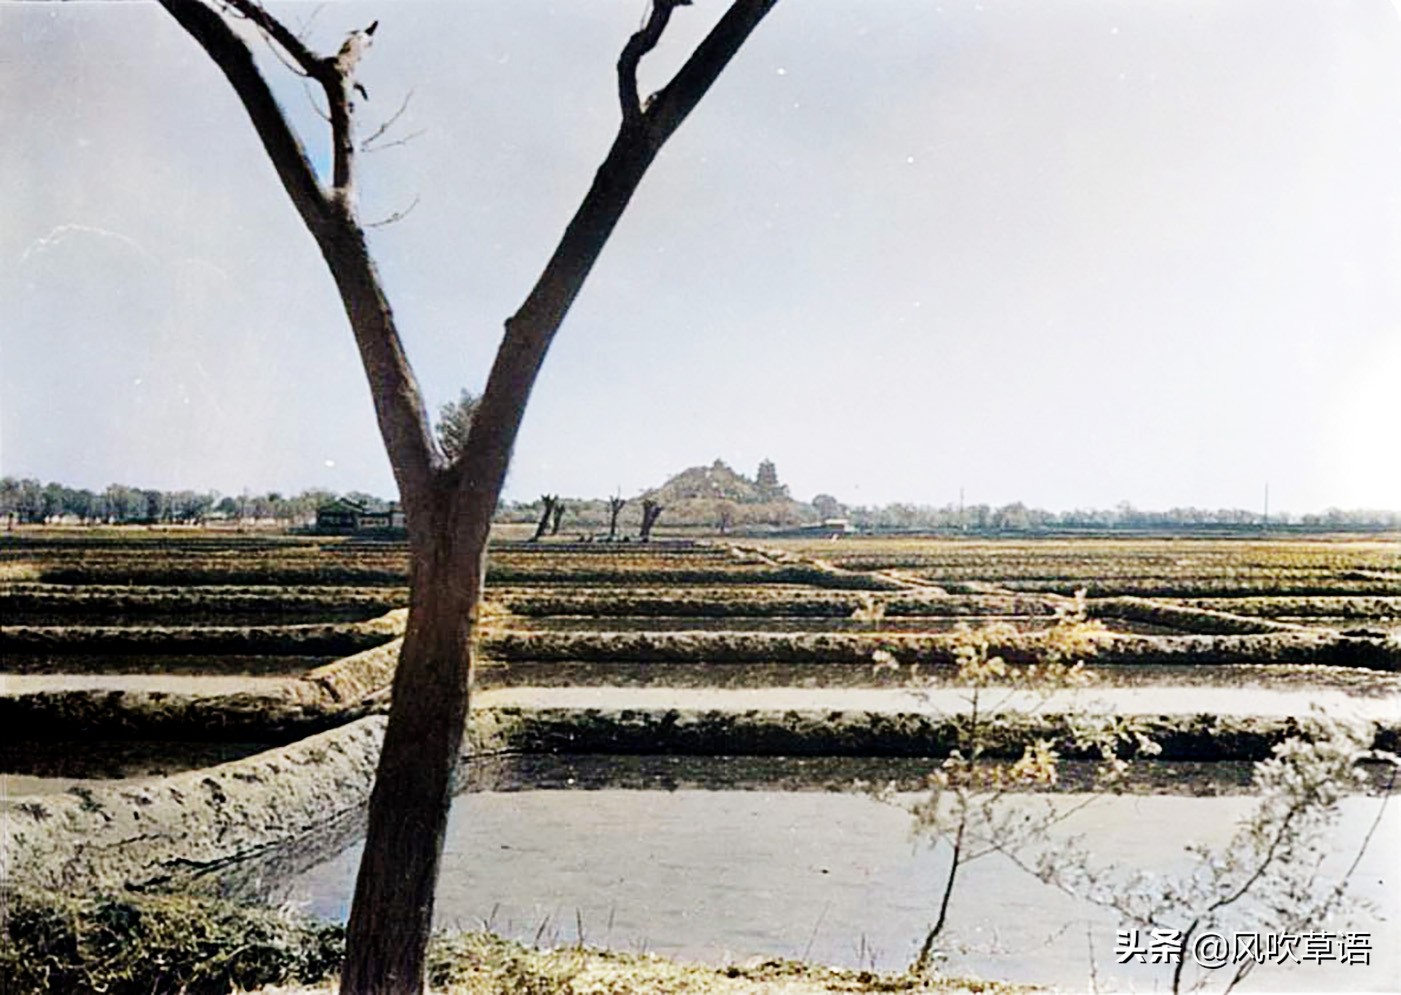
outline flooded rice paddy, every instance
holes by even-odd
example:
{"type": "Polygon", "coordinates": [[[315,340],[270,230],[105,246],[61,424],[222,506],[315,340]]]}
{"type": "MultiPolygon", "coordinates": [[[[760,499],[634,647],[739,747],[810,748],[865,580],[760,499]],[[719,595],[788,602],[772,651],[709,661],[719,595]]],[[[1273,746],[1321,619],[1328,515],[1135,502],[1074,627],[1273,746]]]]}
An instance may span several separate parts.
{"type": "MultiPolygon", "coordinates": [[[[894,772],[899,788],[918,783],[919,761],[891,763],[770,761],[767,770],[741,758],[535,760],[527,770],[480,780],[453,805],[436,913],[440,925],[492,929],[528,943],[587,943],[724,964],[755,957],[795,957],[854,967],[898,969],[908,964],[934,915],[947,848],[912,838],[907,792],[882,801],[852,786],[894,772]]],[[[1002,856],[993,855],[966,866],[952,906],[946,970],[1084,991],[1093,977],[1102,990],[1166,990],[1171,980],[1160,965],[1117,964],[1114,950],[1119,917],[1043,884],[1002,856]]],[[[1220,846],[1256,800],[1242,791],[1243,771],[1237,765],[1199,765],[1179,775],[1161,774],[1175,792],[1101,797],[1058,826],[1057,837],[1088,836],[1096,865],[1182,874],[1191,866],[1183,846],[1194,841],[1220,846]],[[1205,797],[1181,793],[1194,778],[1223,792],[1205,797]]],[[[1377,905],[1350,927],[1371,933],[1372,964],[1261,966],[1241,991],[1395,991],[1401,982],[1401,902],[1395,841],[1401,834],[1401,806],[1387,806],[1375,839],[1351,879],[1357,894],[1377,905]]],[[[345,918],[359,855],[353,845],[288,880],[277,892],[319,916],[345,918]]],[[[1381,810],[1379,798],[1348,797],[1327,869],[1340,874],[1381,810]]],[[[1075,807],[1083,795],[1016,795],[1011,805],[1075,807]]]]}
{"type": "MultiPolygon", "coordinates": [[[[476,672],[478,707],[839,713],[850,711],[952,714],[968,709],[968,692],[949,665],[890,675],[859,657],[841,665],[812,659],[766,660],[760,633],[829,635],[947,633],[958,624],[1008,623],[1023,633],[1045,628],[1067,593],[1086,582],[1092,596],[1147,595],[1161,608],[1192,595],[1237,616],[1225,632],[1249,632],[1256,613],[1321,632],[1347,630],[1379,644],[1401,629],[1401,580],[1395,543],[1116,540],[1012,541],[857,539],[781,550],[676,544],[636,547],[504,544],[492,559],[507,628],[523,635],[521,657],[486,660],[476,672]],[[567,657],[585,636],[731,632],[735,646],[710,660],[532,659],[533,646],[567,657]]],[[[936,761],[921,759],[542,755],[474,759],[454,805],[439,892],[440,924],[490,928],[530,943],[591,943],[717,962],[780,955],[883,970],[907,965],[933,916],[948,849],[911,839],[908,804],[936,761]],[[892,785],[893,799],[872,796],[877,785],[892,785]]],[[[47,546],[12,537],[0,545],[0,561],[23,560],[34,579],[2,590],[6,626],[265,627],[366,620],[403,601],[403,549],[311,538],[259,545],[246,536],[199,540],[67,540],[47,546]]],[[[1072,693],[986,692],[979,706],[1009,713],[1087,708],[1119,714],[1353,718],[1397,724],[1401,717],[1401,678],[1380,647],[1393,669],[1299,665],[1296,655],[1249,666],[1208,648],[1175,665],[1097,666],[1095,686],[1072,693]]],[[[1167,990],[1171,978],[1161,965],[1116,964],[1116,916],[1044,885],[1002,855],[968,864],[953,903],[945,970],[1071,989],[1167,990]]],[[[13,700],[87,692],[200,697],[270,695],[335,657],[259,652],[253,635],[231,634],[216,653],[128,642],[108,652],[75,638],[58,653],[11,632],[0,679],[0,696],[13,700]]],[[[1095,863],[1174,874],[1189,868],[1188,842],[1220,846],[1253,804],[1248,763],[1137,762],[1124,793],[1095,799],[1056,830],[1088,839],[1095,863]]],[[[1356,893],[1376,906],[1349,927],[1371,935],[1371,964],[1261,967],[1244,991],[1401,990],[1401,808],[1358,794],[1347,798],[1324,871],[1339,872],[1381,812],[1373,843],[1351,878],[1356,893]]],[[[85,740],[65,735],[0,748],[0,799],[132,783],[251,756],[269,747],[255,730],[230,743],[183,728],[167,742],[137,727],[124,739],[85,740]]],[[[232,871],[229,890],[294,902],[318,916],[345,917],[358,857],[359,814],[232,871]]],[[[1112,632],[1131,636],[1188,635],[1197,620],[1181,612],[1122,619],[1123,603],[1101,602],[1101,618],[1112,632]]],[[[1079,806],[1091,769],[1066,760],[1056,794],[1012,796],[1012,807],[1079,806]]]]}

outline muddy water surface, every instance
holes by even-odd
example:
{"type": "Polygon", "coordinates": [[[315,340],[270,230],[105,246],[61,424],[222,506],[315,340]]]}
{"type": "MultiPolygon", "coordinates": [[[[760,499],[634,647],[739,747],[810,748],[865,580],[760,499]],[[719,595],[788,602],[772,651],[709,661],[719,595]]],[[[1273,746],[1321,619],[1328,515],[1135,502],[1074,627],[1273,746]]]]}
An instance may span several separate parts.
{"type": "MultiPolygon", "coordinates": [[[[859,793],[826,790],[599,788],[608,779],[563,777],[542,790],[468,792],[453,807],[437,907],[440,924],[491,928],[529,943],[585,942],[720,963],[760,956],[800,957],[852,966],[898,968],[911,958],[934,912],[947,851],[910,838],[911,817],[899,806],[859,793]]],[[[1171,978],[1161,965],[1114,963],[1119,917],[1053,890],[995,854],[967,866],[951,910],[948,970],[1087,991],[1093,974],[1102,989],[1167,990],[1171,978]]],[[[1222,797],[1132,796],[1101,798],[1066,821],[1064,834],[1086,834],[1096,863],[1174,874],[1190,867],[1183,845],[1196,840],[1220,847],[1255,800],[1235,792],[1222,797]]],[[[1240,991],[1394,991],[1401,987],[1400,806],[1390,806],[1353,879],[1355,891],[1378,905],[1353,926],[1371,935],[1370,965],[1300,964],[1259,968],[1240,991]]],[[[345,917],[359,854],[354,846],[292,879],[283,892],[322,917],[345,917]]],[[[1347,798],[1327,869],[1335,873],[1351,858],[1380,809],[1377,798],[1347,798]]],[[[725,759],[684,761],[692,767],[709,767],[704,784],[723,784],[725,759]]],[[[1019,806],[1074,805],[1080,796],[1019,796],[1019,806]]]]}
{"type": "MultiPolygon", "coordinates": [[[[616,661],[525,661],[491,662],[476,668],[477,687],[522,686],[590,686],[704,688],[908,688],[909,668],[894,672],[880,670],[867,663],[833,664],[769,662],[715,663],[616,661]]],[[[1360,668],[1279,664],[1261,665],[1242,664],[1206,666],[1099,666],[1092,668],[1096,688],[1174,688],[1285,691],[1298,691],[1304,704],[1317,689],[1351,696],[1395,700],[1401,715],[1401,675],[1360,668]]],[[[953,667],[925,667],[918,672],[919,682],[938,689],[957,686],[953,667]]]]}

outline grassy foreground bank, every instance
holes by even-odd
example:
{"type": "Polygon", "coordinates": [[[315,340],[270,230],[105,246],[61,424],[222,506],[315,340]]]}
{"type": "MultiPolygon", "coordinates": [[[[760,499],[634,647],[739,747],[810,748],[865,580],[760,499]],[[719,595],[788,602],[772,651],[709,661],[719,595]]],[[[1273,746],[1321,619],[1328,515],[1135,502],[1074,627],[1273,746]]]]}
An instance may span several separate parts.
{"type": "MultiPolygon", "coordinates": [[[[334,976],[343,954],[344,930],[338,925],[318,923],[280,911],[191,897],[123,894],[78,900],[28,890],[1,894],[0,995],[53,992],[114,995],[206,995],[255,991],[270,995],[308,995],[335,991],[334,976]]],[[[844,970],[784,961],[718,968],[680,963],[659,957],[574,947],[541,951],[486,933],[455,933],[436,936],[429,956],[429,988],[440,995],[687,995],[754,992],[775,995],[817,995],[821,993],[1014,993],[1027,989],[997,983],[844,970]]]]}

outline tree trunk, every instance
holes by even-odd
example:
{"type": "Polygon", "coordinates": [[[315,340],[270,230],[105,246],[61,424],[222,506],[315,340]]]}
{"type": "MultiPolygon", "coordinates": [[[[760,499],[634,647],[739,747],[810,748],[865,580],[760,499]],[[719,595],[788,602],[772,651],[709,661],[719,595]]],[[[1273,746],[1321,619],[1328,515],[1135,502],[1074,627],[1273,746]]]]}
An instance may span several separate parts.
{"type": "Polygon", "coordinates": [[[542,507],[542,512],[531,540],[532,542],[539,541],[545,535],[556,506],[556,497],[545,495],[541,497],[542,507]]]}
{"type": "Polygon", "coordinates": [[[616,539],[616,531],[619,514],[626,503],[624,499],[614,498],[609,501],[610,512],[609,529],[608,537],[611,542],[616,539]]]}
{"type": "MultiPolygon", "coordinates": [[[[485,568],[485,541],[452,541],[458,503],[455,489],[443,489],[437,494],[430,522],[410,521],[411,602],[408,626],[394,681],[392,708],[370,805],[371,813],[346,941],[359,955],[347,961],[341,981],[344,993],[420,993],[445,823],[451,803],[454,773],[465,730],[473,637],[485,568]]],[[[467,536],[486,536],[490,522],[465,522],[467,536]]]]}
{"type": "Polygon", "coordinates": [[[648,500],[643,502],[643,514],[639,537],[642,542],[650,541],[651,532],[664,507],[652,501],[648,500]]]}

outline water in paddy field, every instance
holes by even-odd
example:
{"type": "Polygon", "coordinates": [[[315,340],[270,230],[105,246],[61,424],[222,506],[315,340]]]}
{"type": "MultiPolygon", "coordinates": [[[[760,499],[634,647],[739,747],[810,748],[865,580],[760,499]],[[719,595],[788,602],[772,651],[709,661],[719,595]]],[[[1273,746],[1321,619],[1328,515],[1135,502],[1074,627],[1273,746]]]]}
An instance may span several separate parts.
{"type": "Polygon", "coordinates": [[[31,795],[69,793],[76,787],[99,785],[103,782],[161,777],[242,759],[278,745],[271,742],[96,740],[0,741],[0,810],[13,799],[31,795]]]}
{"type": "MultiPolygon", "coordinates": [[[[898,970],[910,961],[937,909],[937,888],[948,851],[912,840],[907,811],[850,788],[851,773],[878,777],[882,769],[910,784],[918,762],[739,760],[724,758],[532,758],[522,771],[487,783],[527,790],[473,790],[459,796],[452,813],[438,894],[438,925],[490,929],[519,940],[553,946],[583,941],[622,950],[643,950],[719,964],[757,957],[794,957],[853,967],[898,970]]],[[[1082,990],[1171,990],[1170,967],[1115,963],[1117,916],[1044,885],[1000,855],[965,865],[952,906],[945,971],[1082,990]]],[[[1259,967],[1239,991],[1394,991],[1401,986],[1401,806],[1358,795],[1345,800],[1327,869],[1339,870],[1349,862],[1380,810],[1383,819],[1352,879],[1354,892],[1377,906],[1349,928],[1370,934],[1370,965],[1298,964],[1259,967]]],[[[1232,767],[1217,780],[1223,796],[1127,795],[1100,798],[1068,819],[1058,833],[1084,834],[1097,863],[1169,873],[1192,866],[1182,847],[1193,840],[1221,847],[1255,799],[1240,792],[1241,769],[1232,767]]],[[[285,881],[285,895],[320,917],[346,917],[360,850],[356,845],[285,881]]],[[[1013,805],[1077,805],[1083,795],[1016,796],[1013,805]]],[[[1215,777],[1204,764],[1195,773],[1208,783],[1215,777]]],[[[1221,990],[1225,979],[1213,978],[1207,990],[1221,990]]],[[[1342,932],[1342,923],[1311,928],[1342,932]]]]}
{"type": "MultiPolygon", "coordinates": [[[[570,689],[569,694],[587,697],[591,689],[620,701],[642,689],[652,693],[651,703],[665,703],[669,692],[688,691],[670,704],[698,707],[705,701],[694,692],[750,690],[782,700],[781,707],[860,707],[860,693],[835,693],[837,689],[881,692],[884,701],[931,705],[940,701],[955,709],[966,707],[966,689],[960,687],[953,667],[927,667],[919,673],[924,687],[916,687],[868,665],[748,662],[737,664],[607,661],[513,661],[478,667],[475,680],[483,702],[498,689],[521,689],[519,694],[548,697],[548,692],[531,689],[570,689]]],[[[1385,719],[1401,714],[1401,675],[1358,668],[1272,664],[1223,666],[1106,666],[1093,668],[1094,684],[1074,696],[1081,706],[1117,703],[1147,712],[1172,711],[1308,715],[1313,705],[1330,705],[1337,716],[1366,712],[1385,719]]],[[[995,690],[987,693],[986,700],[996,702],[1003,694],[995,690]]]]}

